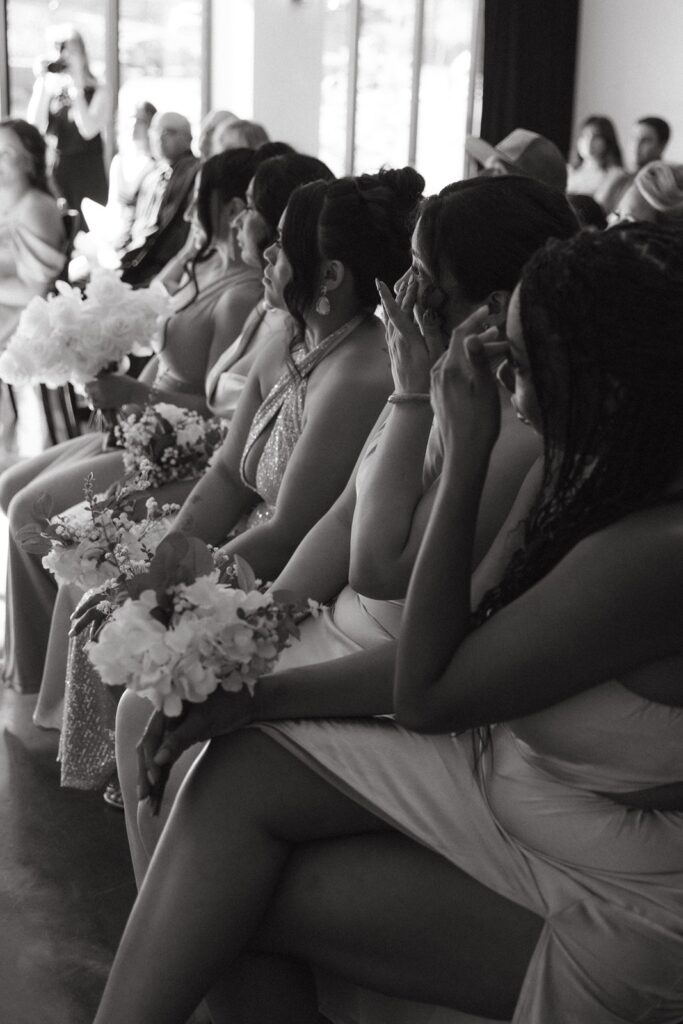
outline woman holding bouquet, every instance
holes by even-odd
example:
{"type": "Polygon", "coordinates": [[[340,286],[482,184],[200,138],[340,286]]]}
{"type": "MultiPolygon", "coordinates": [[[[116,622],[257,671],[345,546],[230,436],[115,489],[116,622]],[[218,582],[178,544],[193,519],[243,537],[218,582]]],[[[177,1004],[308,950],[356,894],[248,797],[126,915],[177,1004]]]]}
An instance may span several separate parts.
{"type": "MultiPolygon", "coordinates": [[[[214,157],[203,167],[194,214],[205,232],[206,244],[188,264],[184,281],[173,297],[174,313],[167,322],[155,379],[149,382],[114,373],[99,379],[90,386],[96,404],[111,409],[130,403],[145,403],[151,399],[207,411],[204,389],[207,372],[224,349],[237,338],[261,291],[260,270],[245,263],[236,250],[234,220],[244,205],[248,185],[258,164],[258,157],[251,150],[237,150],[214,157]]],[[[102,435],[88,435],[67,441],[10,468],[0,478],[0,504],[10,520],[10,549],[8,566],[6,679],[19,690],[33,692],[40,683],[55,594],[54,583],[36,559],[22,550],[14,538],[18,530],[33,519],[33,507],[41,493],[50,492],[56,514],[81,500],[84,476],[93,471],[96,489],[103,490],[124,473],[121,450],[103,450],[102,435]]]]}
{"type": "MultiPolygon", "coordinates": [[[[384,993],[523,1024],[575,1019],[587,1024],[634,1020],[676,1024],[683,1011],[683,830],[682,561],[683,409],[681,345],[683,241],[664,227],[632,225],[550,244],[529,261],[507,315],[507,343],[499,343],[483,308],[462,324],[432,374],[432,397],[444,444],[444,470],[408,593],[392,690],[366,653],[330,664],[324,681],[308,669],[290,683],[265,678],[252,697],[223,694],[222,732],[187,778],[129,921],[95,1023],[180,1024],[213,985],[246,1003],[240,983],[249,973],[244,953],[280,958],[280,975],[290,962],[294,981],[280,1020],[317,1021],[307,962],[384,993]],[[471,580],[470,569],[478,503],[499,424],[499,400],[488,359],[506,349],[516,409],[544,437],[544,465],[526,483],[499,537],[471,580]],[[356,718],[394,710],[397,721],[356,718]]],[[[177,748],[171,740],[145,768],[154,774],[177,748]]]]}
{"type": "MultiPolygon", "coordinates": [[[[300,624],[300,639],[280,656],[278,671],[330,660],[385,644],[397,638],[410,573],[438,487],[443,451],[438,427],[433,426],[430,403],[416,397],[428,393],[430,367],[442,352],[452,329],[484,303],[489,310],[488,323],[503,328],[508,302],[525,262],[549,237],[569,237],[578,227],[564,197],[527,177],[474,178],[451,185],[423,205],[412,239],[413,266],[397,288],[396,300],[382,287],[383,302],[392,321],[387,333],[396,395],[412,395],[414,399],[387,405],[342,496],[306,536],[272,586],[274,591],[285,590],[328,604],[322,612],[300,624]]],[[[505,519],[531,463],[541,454],[537,436],[519,421],[501,385],[501,431],[491,456],[479,511],[474,549],[474,565],[485,554],[505,519]]],[[[150,703],[125,693],[117,714],[117,757],[124,796],[133,864],[140,881],[173,796],[199,748],[188,751],[171,775],[161,814],[151,817],[143,804],[138,815],[135,748],[150,714],[150,703]]]]}
{"type": "MultiPolygon", "coordinates": [[[[410,259],[410,240],[424,179],[409,168],[329,182],[317,181],[295,190],[281,219],[277,240],[266,250],[265,299],[269,305],[288,311],[302,326],[286,343],[275,337],[259,353],[249,374],[227,437],[213,464],[196,486],[180,512],[174,529],[198,535],[211,544],[224,544],[226,554],[243,553],[261,579],[274,579],[307,531],[321,518],[341,493],[389,391],[391,378],[383,325],[373,314],[378,302],[375,277],[394,279],[406,272],[410,259]]],[[[76,672],[80,685],[100,685],[80,642],[71,661],[69,683],[76,672]]]]}

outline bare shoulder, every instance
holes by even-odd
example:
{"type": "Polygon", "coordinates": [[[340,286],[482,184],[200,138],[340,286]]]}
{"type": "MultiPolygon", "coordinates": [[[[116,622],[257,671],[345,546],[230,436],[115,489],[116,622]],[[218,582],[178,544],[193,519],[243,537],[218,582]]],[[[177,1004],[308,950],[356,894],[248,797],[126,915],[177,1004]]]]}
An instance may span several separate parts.
{"type": "Polygon", "coordinates": [[[565,571],[560,573],[570,586],[583,593],[583,597],[577,592],[574,596],[588,604],[606,603],[615,615],[638,622],[643,631],[668,638],[666,645],[669,650],[683,650],[683,502],[677,501],[629,514],[617,522],[584,538],[565,558],[565,571]]]}
{"type": "Polygon", "coordinates": [[[259,339],[258,353],[255,358],[251,373],[259,379],[262,393],[264,397],[280,377],[287,364],[289,354],[290,336],[285,331],[269,333],[264,337],[259,339]]]}
{"type": "Polygon", "coordinates": [[[677,578],[683,587],[683,501],[679,500],[660,504],[650,508],[629,514],[606,528],[590,535],[576,547],[582,556],[611,562],[620,561],[624,572],[630,574],[648,569],[666,578],[677,578]]]}
{"type": "Polygon", "coordinates": [[[391,377],[390,362],[383,325],[374,316],[363,321],[350,336],[321,363],[319,369],[324,372],[319,374],[320,381],[328,377],[338,381],[342,380],[365,384],[371,387],[387,387],[390,391],[391,377]]]}

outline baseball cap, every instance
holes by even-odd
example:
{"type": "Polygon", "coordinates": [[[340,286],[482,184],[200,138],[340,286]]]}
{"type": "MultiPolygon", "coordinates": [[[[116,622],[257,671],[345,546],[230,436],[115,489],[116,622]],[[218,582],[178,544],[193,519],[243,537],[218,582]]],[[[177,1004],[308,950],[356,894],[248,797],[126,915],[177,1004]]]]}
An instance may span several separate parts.
{"type": "Polygon", "coordinates": [[[494,157],[499,160],[513,173],[526,175],[560,191],[565,192],[567,181],[567,172],[564,158],[558,147],[550,140],[539,134],[523,128],[519,128],[514,130],[495,146],[480,138],[469,136],[466,141],[466,150],[477,162],[483,165],[489,158],[494,157]]]}

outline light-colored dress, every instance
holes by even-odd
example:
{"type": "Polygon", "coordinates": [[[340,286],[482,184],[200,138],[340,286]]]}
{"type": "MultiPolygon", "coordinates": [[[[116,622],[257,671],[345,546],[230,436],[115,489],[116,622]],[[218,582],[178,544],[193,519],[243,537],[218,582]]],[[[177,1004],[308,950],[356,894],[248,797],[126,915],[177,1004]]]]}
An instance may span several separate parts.
{"type": "MultiPolygon", "coordinates": [[[[683,780],[683,709],[648,701],[612,680],[535,714],[495,727],[490,745],[474,765],[472,735],[421,735],[385,719],[287,722],[257,725],[334,785],[409,836],[444,857],[494,891],[540,915],[545,921],[513,1018],[514,1024],[679,1024],[683,1017],[683,814],[633,810],[598,793],[624,793],[683,780]]],[[[335,981],[329,987],[324,1013],[342,1024],[455,1024],[461,1016],[371,994],[335,981]]]]}
{"type": "MultiPolygon", "coordinates": [[[[34,457],[17,463],[0,476],[0,506],[8,516],[10,524],[8,563],[6,651],[4,673],[6,681],[21,692],[34,692],[41,687],[56,591],[55,583],[38,558],[23,551],[14,538],[21,527],[34,519],[33,508],[38,497],[47,491],[53,497],[55,515],[81,501],[84,476],[93,471],[96,492],[104,490],[124,473],[122,453],[119,449],[103,451],[102,434],[89,434],[60,444],[34,457]]],[[[217,254],[213,259],[215,274],[194,298],[195,286],[190,281],[173,296],[174,314],[167,323],[155,384],[171,390],[203,395],[209,353],[213,336],[213,315],[217,303],[228,288],[253,293],[255,304],[261,288],[258,270],[241,266],[224,268],[217,254]]],[[[54,673],[60,691],[63,685],[66,650],[62,641],[63,623],[60,623],[55,643],[62,648],[59,665],[54,673]]]]}
{"type": "MultiPolygon", "coordinates": [[[[39,236],[26,223],[26,209],[33,192],[29,189],[8,213],[0,218],[0,262],[4,268],[6,276],[15,277],[39,296],[45,296],[64,267],[65,260],[64,248],[56,248],[39,236]]],[[[23,306],[0,304],[0,350],[5,347],[17,326],[23,306]]],[[[41,201],[48,203],[56,202],[50,197],[41,195],[41,201]]]]}
{"type": "Polygon", "coordinates": [[[589,195],[601,206],[606,214],[610,213],[617,207],[620,200],[632,180],[632,176],[621,167],[617,166],[606,168],[595,167],[584,163],[577,168],[568,168],[568,176],[567,193],[589,195]]]}
{"type": "MultiPolygon", "coordinates": [[[[350,335],[363,318],[358,316],[311,349],[303,340],[296,340],[289,351],[296,371],[287,366],[255,414],[242,456],[241,465],[244,482],[256,492],[261,500],[238,526],[238,532],[255,527],[269,520],[274,512],[280,487],[291,455],[301,435],[308,381],[315,368],[350,335]],[[246,464],[257,441],[265,435],[266,439],[253,471],[254,478],[246,474],[246,464]]],[[[85,789],[100,788],[111,775],[115,767],[114,736],[115,705],[87,658],[84,648],[87,639],[80,637],[71,642],[70,647],[59,754],[62,785],[85,789]]]]}

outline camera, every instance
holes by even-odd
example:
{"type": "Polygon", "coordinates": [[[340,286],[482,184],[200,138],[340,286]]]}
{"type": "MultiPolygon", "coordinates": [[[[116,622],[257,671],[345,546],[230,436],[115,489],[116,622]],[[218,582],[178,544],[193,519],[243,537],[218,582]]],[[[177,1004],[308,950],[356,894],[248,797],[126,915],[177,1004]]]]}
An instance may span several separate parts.
{"type": "Polygon", "coordinates": [[[58,74],[67,70],[68,66],[67,62],[64,57],[64,53],[66,49],[67,43],[63,41],[58,44],[59,56],[46,65],[46,70],[50,73],[58,74]]]}
{"type": "Polygon", "coordinates": [[[50,73],[55,73],[55,74],[64,72],[67,68],[67,64],[63,57],[60,56],[46,65],[46,70],[50,73]]]}

